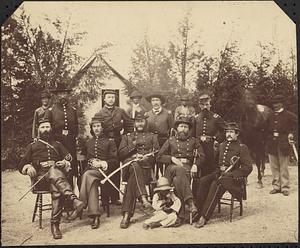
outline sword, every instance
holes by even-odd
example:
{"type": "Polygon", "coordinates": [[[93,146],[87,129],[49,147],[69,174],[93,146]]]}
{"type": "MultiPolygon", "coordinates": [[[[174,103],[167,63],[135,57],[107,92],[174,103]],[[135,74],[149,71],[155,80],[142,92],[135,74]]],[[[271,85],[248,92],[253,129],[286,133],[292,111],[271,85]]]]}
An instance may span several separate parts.
{"type": "Polygon", "coordinates": [[[298,163],[298,153],[294,142],[292,145],[294,154],[297,161],[298,163]]]}
{"type": "MultiPolygon", "coordinates": [[[[110,178],[119,171],[124,168],[128,166],[132,163],[136,161],[137,161],[141,160],[136,158],[124,164],[112,172],[102,180],[100,181],[102,185],[103,184],[110,178]]],[[[144,157],[152,156],[153,155],[159,151],[157,150],[152,152],[151,152],[144,155],[144,157]]]]}
{"type": "Polygon", "coordinates": [[[124,192],[123,192],[112,182],[110,178],[108,178],[108,176],[99,168],[98,167],[99,172],[103,175],[104,178],[108,180],[108,181],[117,191],[123,195],[124,195],[124,192]]]}
{"type": "Polygon", "coordinates": [[[41,178],[34,183],[28,190],[18,201],[20,201],[30,192],[31,192],[34,187],[44,178],[45,178],[45,176],[49,174],[49,170],[48,172],[44,174],[41,178]]]}

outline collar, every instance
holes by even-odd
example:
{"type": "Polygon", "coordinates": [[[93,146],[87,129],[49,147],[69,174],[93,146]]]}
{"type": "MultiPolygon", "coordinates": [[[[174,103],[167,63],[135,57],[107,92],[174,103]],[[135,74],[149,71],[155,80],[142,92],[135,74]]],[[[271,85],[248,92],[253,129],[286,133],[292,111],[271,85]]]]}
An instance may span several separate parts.
{"type": "Polygon", "coordinates": [[[140,105],[140,103],[134,104],[136,103],[132,103],[133,108],[139,107],[140,105]]]}
{"type": "Polygon", "coordinates": [[[284,108],[280,108],[280,109],[274,112],[279,113],[283,112],[284,108]]]}
{"type": "Polygon", "coordinates": [[[157,115],[162,112],[162,108],[161,106],[158,110],[152,109],[153,113],[157,115]]]}
{"type": "Polygon", "coordinates": [[[50,106],[46,106],[42,105],[41,107],[43,110],[47,110],[49,107],[50,106]]]}

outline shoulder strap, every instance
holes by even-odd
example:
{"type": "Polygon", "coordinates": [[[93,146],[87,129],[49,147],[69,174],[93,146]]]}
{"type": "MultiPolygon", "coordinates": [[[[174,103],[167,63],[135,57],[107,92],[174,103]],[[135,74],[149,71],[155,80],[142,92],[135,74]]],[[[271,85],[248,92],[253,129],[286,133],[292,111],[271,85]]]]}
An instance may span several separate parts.
{"type": "Polygon", "coordinates": [[[60,155],[56,148],[47,142],[43,140],[39,139],[38,138],[39,141],[47,145],[53,149],[57,154],[59,157],[60,155]]]}

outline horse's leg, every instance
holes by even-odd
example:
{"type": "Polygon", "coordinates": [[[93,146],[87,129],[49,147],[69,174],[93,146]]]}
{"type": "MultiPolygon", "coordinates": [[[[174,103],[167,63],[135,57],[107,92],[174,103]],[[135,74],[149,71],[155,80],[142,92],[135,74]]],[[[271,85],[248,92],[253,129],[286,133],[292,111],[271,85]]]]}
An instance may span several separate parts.
{"type": "Polygon", "coordinates": [[[264,177],[265,165],[265,154],[266,156],[265,152],[265,148],[263,145],[263,149],[261,155],[261,173],[262,177],[264,177]]]}
{"type": "Polygon", "coordinates": [[[261,161],[260,156],[256,153],[257,154],[253,154],[255,155],[253,156],[255,164],[256,164],[258,175],[257,188],[263,188],[262,178],[261,169],[261,161]]]}

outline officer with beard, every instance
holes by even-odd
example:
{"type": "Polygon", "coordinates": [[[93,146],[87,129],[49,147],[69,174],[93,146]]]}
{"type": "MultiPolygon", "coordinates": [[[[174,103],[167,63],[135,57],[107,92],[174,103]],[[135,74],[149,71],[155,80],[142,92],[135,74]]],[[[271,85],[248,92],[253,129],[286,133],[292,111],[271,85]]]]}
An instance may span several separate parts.
{"type": "Polygon", "coordinates": [[[239,128],[235,122],[226,124],[225,128],[226,132],[226,140],[219,146],[219,156],[218,169],[214,179],[211,183],[204,185],[197,191],[197,203],[201,206],[197,206],[200,217],[199,221],[195,224],[195,228],[202,228],[210,218],[219,200],[227,190],[237,199],[241,201],[243,194],[243,180],[252,172],[252,162],[248,148],[238,140],[239,128]],[[226,171],[231,165],[235,165],[230,170],[226,171]],[[200,203],[200,198],[202,199],[200,203]],[[208,191],[205,189],[208,188],[208,191]]]}
{"type": "Polygon", "coordinates": [[[27,146],[25,155],[21,160],[18,166],[21,173],[37,180],[38,180],[47,173],[49,173],[35,187],[41,190],[47,190],[49,183],[50,187],[52,202],[51,225],[51,231],[54,239],[61,239],[62,235],[59,226],[62,213],[62,207],[64,198],[68,199],[72,204],[75,212],[79,212],[83,210],[84,205],[73,192],[72,188],[67,179],[67,175],[71,165],[72,156],[70,154],[61,143],[53,139],[50,121],[44,118],[39,121],[39,125],[38,129],[40,138],[27,146]]]}
{"type": "Polygon", "coordinates": [[[37,139],[38,137],[38,126],[39,120],[43,118],[45,114],[46,110],[50,108],[50,101],[51,97],[50,93],[46,90],[45,90],[41,92],[41,100],[42,106],[36,109],[34,113],[32,128],[32,137],[33,139],[37,139]]]}
{"type": "MultiPolygon", "coordinates": [[[[73,176],[78,178],[78,172],[76,156],[76,138],[78,135],[78,120],[77,113],[76,109],[70,106],[68,98],[71,91],[71,89],[66,88],[66,85],[59,83],[56,88],[51,91],[57,96],[57,101],[51,109],[47,110],[45,114],[45,118],[47,118],[51,121],[54,139],[62,143],[72,156],[73,159],[71,163],[71,170],[69,174],[69,182],[73,187],[73,176]]],[[[77,186],[80,188],[80,185],[77,186]]]]}
{"type": "Polygon", "coordinates": [[[210,111],[211,107],[211,98],[208,93],[204,92],[199,96],[199,105],[201,110],[199,114],[195,116],[194,132],[194,136],[198,139],[202,146],[205,154],[205,161],[202,168],[199,172],[199,176],[203,177],[215,171],[216,167],[214,152],[214,147],[224,140],[224,128],[225,124],[222,118],[217,114],[210,111]]]}
{"type": "Polygon", "coordinates": [[[155,163],[155,156],[144,157],[145,154],[158,150],[159,146],[157,138],[157,135],[146,131],[147,117],[143,112],[136,112],[134,120],[135,131],[126,135],[123,135],[119,150],[120,158],[124,160],[125,163],[135,158],[139,158],[139,161],[134,162],[124,169],[123,177],[122,181],[127,183],[122,205],[123,218],[119,226],[124,229],[129,227],[130,219],[134,213],[136,199],[139,199],[142,203],[145,210],[154,210],[147,199],[147,194],[145,185],[152,181],[151,174],[152,169],[155,163]]]}
{"type": "Polygon", "coordinates": [[[186,202],[189,206],[189,210],[195,216],[197,209],[193,201],[193,196],[190,185],[191,177],[196,176],[197,172],[203,164],[205,157],[202,146],[197,139],[189,136],[189,131],[192,127],[192,123],[189,117],[183,117],[178,118],[175,122],[174,126],[176,130],[175,136],[169,138],[162,146],[157,156],[157,162],[166,163],[167,167],[164,175],[175,188],[175,192],[181,201],[182,208],[179,213],[178,218],[174,226],[177,227],[183,223],[184,217],[184,208],[186,202]]]}

